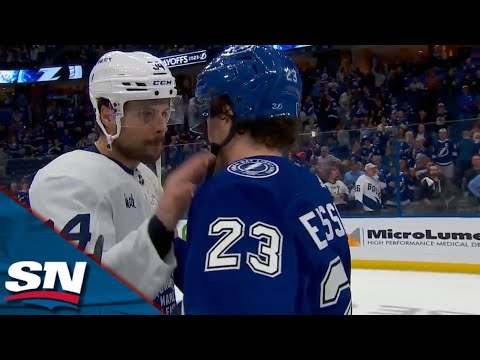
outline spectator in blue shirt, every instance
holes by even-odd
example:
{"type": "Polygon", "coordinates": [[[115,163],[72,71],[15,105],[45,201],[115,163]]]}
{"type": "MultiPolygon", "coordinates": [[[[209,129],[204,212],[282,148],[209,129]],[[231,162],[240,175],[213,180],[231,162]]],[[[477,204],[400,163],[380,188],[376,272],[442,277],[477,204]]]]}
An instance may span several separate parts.
{"type": "Polygon", "coordinates": [[[476,197],[480,198],[480,175],[477,175],[476,177],[471,180],[468,184],[468,187],[472,194],[473,193],[476,197]]]}
{"type": "Polygon", "coordinates": [[[344,176],[343,182],[347,187],[350,191],[353,188],[357,180],[360,176],[364,174],[364,171],[360,168],[362,168],[362,163],[357,161],[352,161],[350,167],[350,171],[347,172],[344,176]]]}
{"type": "Polygon", "coordinates": [[[460,141],[457,146],[458,155],[456,164],[457,176],[457,180],[461,181],[462,180],[466,170],[470,169],[472,165],[472,158],[475,154],[475,150],[477,150],[477,146],[474,140],[470,136],[470,131],[463,131],[462,136],[464,137],[460,141]]]}

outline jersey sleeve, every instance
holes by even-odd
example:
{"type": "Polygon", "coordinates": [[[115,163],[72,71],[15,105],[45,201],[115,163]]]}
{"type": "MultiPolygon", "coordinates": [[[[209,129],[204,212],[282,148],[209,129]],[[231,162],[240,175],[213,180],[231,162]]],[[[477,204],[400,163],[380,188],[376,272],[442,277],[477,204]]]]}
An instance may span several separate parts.
{"type": "Polygon", "coordinates": [[[294,244],[292,240],[293,234],[289,228],[285,210],[285,204],[281,204],[267,188],[253,183],[237,182],[239,183],[216,184],[214,193],[204,194],[195,199],[189,216],[187,233],[188,253],[184,277],[184,300],[185,314],[295,314],[295,303],[299,276],[294,244]]]}
{"type": "Polygon", "coordinates": [[[186,240],[181,239],[179,236],[174,239],[174,246],[175,256],[177,260],[177,266],[174,272],[174,281],[176,286],[183,292],[183,282],[184,266],[188,248],[186,240]]]}
{"type": "Polygon", "coordinates": [[[116,274],[149,299],[154,299],[160,289],[171,281],[171,276],[176,265],[176,260],[172,249],[168,255],[162,260],[158,254],[148,234],[148,219],[119,242],[116,241],[115,228],[112,215],[113,211],[111,203],[106,198],[99,196],[93,186],[81,180],[68,175],[52,175],[40,170],[35,177],[29,192],[31,208],[37,216],[41,217],[43,221],[50,221],[57,231],[61,233],[88,254],[93,254],[107,268],[116,274]]]}

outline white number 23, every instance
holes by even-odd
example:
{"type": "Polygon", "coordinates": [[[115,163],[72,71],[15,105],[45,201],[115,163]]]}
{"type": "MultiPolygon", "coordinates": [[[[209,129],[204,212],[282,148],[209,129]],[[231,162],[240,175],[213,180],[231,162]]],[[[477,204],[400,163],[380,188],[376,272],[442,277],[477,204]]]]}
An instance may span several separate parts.
{"type": "MultiPolygon", "coordinates": [[[[220,239],[214,244],[207,254],[205,264],[205,271],[231,270],[240,268],[242,260],[242,254],[238,253],[227,253],[235,244],[245,236],[245,225],[243,221],[237,217],[227,218],[220,217],[209,226],[209,236],[217,236],[222,235],[220,239]]],[[[281,257],[283,237],[277,227],[260,222],[257,222],[248,227],[249,237],[259,240],[257,253],[247,252],[246,261],[247,264],[253,272],[270,277],[275,277],[281,273],[281,257]]]]}

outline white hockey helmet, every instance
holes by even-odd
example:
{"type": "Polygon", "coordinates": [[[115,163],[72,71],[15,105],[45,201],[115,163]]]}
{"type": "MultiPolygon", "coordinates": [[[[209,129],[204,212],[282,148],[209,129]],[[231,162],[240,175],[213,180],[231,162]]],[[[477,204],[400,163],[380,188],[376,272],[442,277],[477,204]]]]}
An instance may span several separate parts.
{"type": "Polygon", "coordinates": [[[110,149],[112,141],[119,137],[121,129],[120,120],[123,116],[124,104],[129,101],[138,100],[171,99],[171,114],[168,124],[182,124],[184,119],[184,105],[182,99],[177,94],[175,79],[165,64],[157,57],[145,52],[132,52],[112,51],[103,55],[91,71],[89,79],[89,96],[96,115],[96,121],[106,137],[110,149]],[[108,134],[101,120],[100,110],[97,105],[97,99],[104,98],[110,101],[115,118],[116,126],[116,134],[108,134]]]}

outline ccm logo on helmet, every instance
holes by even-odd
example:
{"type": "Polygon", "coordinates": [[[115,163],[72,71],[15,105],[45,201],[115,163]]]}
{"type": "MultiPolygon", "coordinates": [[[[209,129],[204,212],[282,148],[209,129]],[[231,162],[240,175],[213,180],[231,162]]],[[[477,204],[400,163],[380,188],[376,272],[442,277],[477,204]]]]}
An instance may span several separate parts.
{"type": "Polygon", "coordinates": [[[8,275],[15,280],[5,282],[5,288],[14,294],[4,298],[5,301],[32,299],[46,299],[55,300],[71,304],[78,305],[86,270],[87,262],[76,262],[72,275],[66,262],[46,262],[42,265],[41,263],[34,261],[21,261],[11,264],[8,270],[8,275]],[[55,287],[58,278],[60,287],[55,287]]]}
{"type": "Polygon", "coordinates": [[[153,81],[153,85],[157,85],[161,86],[172,85],[173,83],[173,81],[171,80],[156,80],[158,81],[153,81]]]}

